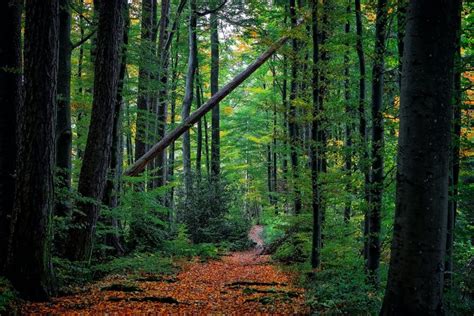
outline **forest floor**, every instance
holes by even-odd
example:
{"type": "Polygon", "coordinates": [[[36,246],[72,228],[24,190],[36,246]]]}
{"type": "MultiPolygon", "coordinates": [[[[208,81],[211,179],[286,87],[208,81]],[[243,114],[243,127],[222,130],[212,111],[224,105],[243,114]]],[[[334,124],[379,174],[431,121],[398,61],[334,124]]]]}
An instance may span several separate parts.
{"type": "Polygon", "coordinates": [[[146,275],[134,280],[127,276],[110,276],[89,286],[86,291],[74,295],[55,298],[49,303],[28,303],[21,308],[21,314],[78,315],[95,315],[99,314],[120,315],[156,314],[163,315],[308,315],[310,310],[304,303],[304,290],[292,285],[295,276],[283,271],[271,264],[269,256],[259,254],[263,248],[262,226],[254,226],[248,235],[257,245],[253,251],[235,252],[214,261],[201,262],[196,258],[181,265],[181,272],[174,276],[146,275]]]}

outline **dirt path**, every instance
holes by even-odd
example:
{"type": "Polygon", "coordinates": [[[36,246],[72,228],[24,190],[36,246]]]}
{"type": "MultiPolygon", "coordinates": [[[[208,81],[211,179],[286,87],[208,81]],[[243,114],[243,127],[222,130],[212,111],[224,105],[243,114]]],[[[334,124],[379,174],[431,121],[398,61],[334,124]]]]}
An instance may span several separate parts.
{"type": "Polygon", "coordinates": [[[134,282],[131,287],[125,276],[106,279],[93,285],[89,292],[55,299],[50,303],[24,305],[22,312],[26,314],[83,315],[107,314],[112,315],[265,315],[298,315],[308,314],[308,310],[304,305],[303,289],[296,288],[291,285],[291,276],[270,264],[268,256],[258,255],[263,246],[263,242],[261,238],[262,226],[254,226],[248,235],[257,245],[256,250],[232,253],[218,261],[203,263],[196,260],[188,265],[174,278],[159,280],[143,280],[134,282]],[[110,290],[103,290],[108,286],[110,290]]]}

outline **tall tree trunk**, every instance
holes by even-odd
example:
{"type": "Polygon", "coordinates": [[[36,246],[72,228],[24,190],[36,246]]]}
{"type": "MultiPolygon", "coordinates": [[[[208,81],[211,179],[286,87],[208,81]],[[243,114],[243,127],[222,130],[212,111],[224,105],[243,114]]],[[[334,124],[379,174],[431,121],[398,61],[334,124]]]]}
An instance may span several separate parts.
{"type": "MultiPolygon", "coordinates": [[[[211,179],[214,181],[219,181],[220,175],[220,108],[218,103],[212,110],[211,125],[212,123],[211,132],[211,179]]],[[[211,76],[210,74],[211,95],[215,95],[219,89],[219,48],[218,25],[218,18],[217,13],[211,13],[210,17],[211,37],[211,76]]]]}
{"type": "Polygon", "coordinates": [[[369,219],[370,195],[370,179],[369,156],[367,136],[366,100],[366,77],[365,56],[363,48],[362,17],[360,0],[355,0],[356,30],[357,39],[356,40],[356,47],[359,63],[359,96],[358,105],[359,119],[360,149],[359,168],[364,175],[364,197],[365,201],[364,224],[364,247],[363,251],[365,260],[367,260],[368,250],[369,219]]]}
{"type": "Polygon", "coordinates": [[[455,64],[453,92],[453,104],[452,141],[450,159],[449,200],[448,205],[446,253],[445,280],[446,286],[449,287],[452,285],[453,266],[453,256],[454,236],[456,220],[458,187],[460,167],[460,150],[462,94],[461,78],[462,74],[461,45],[461,13],[459,10],[456,22],[456,31],[455,64]]]}
{"type": "Polygon", "coordinates": [[[57,85],[58,100],[56,130],[56,164],[58,175],[59,187],[63,194],[55,207],[55,215],[61,216],[65,216],[70,213],[71,207],[71,202],[68,195],[71,185],[71,162],[72,140],[70,97],[71,67],[71,55],[72,51],[71,42],[71,13],[70,0],[60,0],[59,17],[59,55],[58,78],[58,87],[57,85]]]}
{"type": "MultiPolygon", "coordinates": [[[[173,35],[168,31],[170,7],[170,0],[163,0],[161,3],[161,16],[159,25],[158,50],[157,49],[159,60],[158,70],[159,86],[158,97],[156,131],[155,131],[157,139],[163,139],[166,130],[168,90],[168,78],[169,56],[169,47],[166,46],[166,41],[173,35]]],[[[156,176],[154,182],[154,187],[160,187],[164,185],[166,180],[166,150],[156,157],[156,176]]]]}
{"type": "MultiPolygon", "coordinates": [[[[114,112],[112,144],[109,171],[109,176],[107,180],[103,201],[110,209],[116,208],[119,204],[119,196],[122,178],[123,148],[122,126],[123,98],[123,90],[126,71],[127,59],[128,34],[130,22],[128,4],[124,4],[124,14],[125,22],[123,32],[123,43],[117,95],[114,112]]],[[[125,254],[125,249],[120,238],[118,218],[113,217],[109,221],[113,232],[106,234],[106,244],[110,246],[115,250],[115,254],[119,256],[125,254]]]]}
{"type": "Polygon", "coordinates": [[[397,168],[397,191],[394,230],[388,280],[381,315],[443,315],[443,273],[444,269],[448,200],[449,156],[451,139],[453,66],[455,51],[455,42],[461,1],[423,0],[411,0],[408,10],[404,52],[400,115],[400,127],[397,168]]]}
{"type": "MultiPolygon", "coordinates": [[[[189,48],[188,65],[186,80],[185,93],[182,110],[182,121],[186,120],[189,116],[193,98],[193,91],[194,79],[197,66],[197,42],[196,29],[197,25],[196,10],[196,0],[189,0],[189,7],[190,11],[189,16],[189,25],[188,44],[189,48]]],[[[183,166],[185,194],[186,196],[190,193],[192,181],[191,168],[191,148],[189,132],[187,130],[183,136],[183,166]]]]}
{"type": "MultiPolygon", "coordinates": [[[[80,44],[79,49],[78,64],[76,76],[78,82],[82,82],[82,78],[84,57],[84,46],[80,44]]],[[[81,42],[85,39],[84,24],[84,18],[82,14],[84,7],[84,0],[80,0],[80,10],[81,14],[79,16],[79,26],[80,40],[81,42]]],[[[79,124],[81,120],[83,115],[83,111],[82,107],[77,110],[77,119],[76,124],[77,126],[76,131],[77,135],[76,139],[81,139],[79,124]]],[[[76,147],[76,153],[77,158],[82,159],[83,155],[83,151],[78,141],[76,147]]],[[[80,83],[78,90],[78,94],[82,99],[84,89],[80,83]]]]}
{"type": "MultiPolygon", "coordinates": [[[[294,212],[297,216],[301,211],[302,206],[301,197],[301,193],[299,187],[298,146],[298,136],[297,115],[297,111],[295,102],[297,97],[297,90],[298,82],[297,84],[298,66],[297,58],[298,50],[298,40],[294,37],[292,40],[292,50],[291,77],[289,103],[289,113],[288,117],[289,123],[290,151],[291,162],[293,174],[294,198],[294,212]]],[[[296,5],[295,0],[290,0],[289,5],[291,25],[293,29],[297,26],[296,5]]]]}
{"type": "Polygon", "coordinates": [[[319,154],[318,146],[319,144],[318,139],[320,124],[319,117],[319,81],[320,77],[319,70],[319,48],[318,9],[318,0],[313,0],[311,9],[312,17],[312,35],[313,53],[312,82],[312,96],[313,108],[311,134],[311,172],[312,194],[313,229],[312,241],[311,264],[313,268],[318,268],[320,264],[321,236],[321,222],[320,201],[319,172],[318,168],[319,154]]]}
{"type": "MultiPolygon", "coordinates": [[[[196,171],[197,181],[201,181],[202,169],[202,151],[203,139],[202,124],[202,120],[199,120],[197,125],[196,156],[196,171]]],[[[196,73],[196,107],[199,108],[202,104],[200,91],[199,80],[199,71],[197,68],[196,73]]]]}
{"type": "Polygon", "coordinates": [[[372,76],[372,160],[371,203],[369,220],[368,251],[367,269],[370,277],[376,285],[378,282],[378,271],[380,260],[380,235],[382,204],[384,171],[384,137],[383,114],[384,60],[387,17],[387,0],[378,0],[377,7],[374,62],[372,76]]]}
{"type": "MultiPolygon", "coordinates": [[[[345,161],[344,167],[346,175],[348,179],[345,189],[350,196],[345,202],[344,215],[344,220],[347,224],[350,219],[352,211],[352,200],[352,187],[351,183],[352,177],[352,156],[353,152],[352,147],[353,117],[354,111],[353,111],[350,98],[351,94],[350,90],[349,49],[349,45],[347,42],[344,58],[344,88],[345,110],[346,115],[345,130],[345,153],[344,157],[345,161]]],[[[349,36],[350,30],[350,22],[349,17],[351,10],[351,4],[349,0],[346,9],[347,18],[345,26],[345,32],[346,36],[349,36]]]]}
{"type": "Polygon", "coordinates": [[[73,221],[74,227],[70,229],[68,247],[66,251],[67,257],[72,260],[89,260],[92,252],[96,226],[107,178],[107,173],[110,162],[113,134],[114,112],[119,82],[123,36],[125,0],[118,1],[102,1],[99,12],[99,21],[97,39],[97,52],[95,68],[93,107],[89,132],[79,179],[78,190],[81,195],[90,201],[82,201],[78,206],[81,212],[74,213],[73,221]]]}
{"type": "Polygon", "coordinates": [[[2,274],[7,256],[7,252],[10,224],[14,201],[15,179],[15,169],[17,150],[16,138],[17,120],[17,114],[21,100],[21,6],[22,1],[4,1],[0,2],[0,51],[0,274],[2,274]]]}
{"type": "Polygon", "coordinates": [[[54,293],[53,275],[51,259],[51,251],[53,200],[53,183],[55,159],[55,139],[58,55],[59,0],[39,1],[28,0],[26,4],[24,55],[24,75],[25,97],[18,114],[18,128],[15,201],[12,220],[7,269],[7,273],[14,287],[26,298],[34,300],[44,300],[54,293]]]}
{"type": "Polygon", "coordinates": [[[399,67],[399,72],[398,77],[399,85],[399,89],[401,89],[402,71],[403,67],[402,66],[403,55],[404,45],[404,41],[406,22],[406,13],[408,4],[408,0],[397,0],[397,26],[398,30],[397,35],[397,43],[399,62],[398,61],[399,67]]]}
{"type": "Polygon", "coordinates": [[[149,127],[148,121],[150,120],[150,116],[149,111],[151,106],[149,89],[151,77],[151,72],[150,59],[152,55],[151,51],[153,37],[154,19],[155,21],[154,13],[156,10],[156,0],[142,0],[142,7],[141,32],[141,54],[139,70],[137,109],[137,117],[135,143],[135,161],[147,151],[147,146],[149,127]]]}

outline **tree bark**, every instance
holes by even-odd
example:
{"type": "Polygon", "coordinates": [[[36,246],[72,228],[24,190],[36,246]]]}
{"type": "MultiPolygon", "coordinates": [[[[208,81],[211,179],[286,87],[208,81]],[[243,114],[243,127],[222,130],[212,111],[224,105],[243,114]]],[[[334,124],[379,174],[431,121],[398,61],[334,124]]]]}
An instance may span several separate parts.
{"type": "Polygon", "coordinates": [[[21,100],[21,13],[22,1],[4,1],[0,2],[0,41],[0,274],[2,274],[6,262],[9,233],[14,201],[15,181],[15,169],[17,150],[16,140],[17,118],[17,114],[21,100]]]}
{"type": "MultiPolygon", "coordinates": [[[[348,179],[345,188],[346,192],[349,196],[345,203],[344,214],[344,220],[347,224],[351,218],[352,208],[352,187],[351,183],[352,177],[352,156],[353,152],[352,143],[353,122],[352,120],[354,112],[351,103],[349,59],[349,45],[347,42],[344,58],[344,95],[346,119],[345,126],[345,153],[344,157],[345,161],[344,167],[346,175],[348,179]]],[[[344,28],[346,36],[349,36],[350,30],[350,21],[348,18],[344,28]]],[[[349,17],[351,10],[351,4],[349,1],[346,8],[347,17],[349,17]]]]}
{"type": "Polygon", "coordinates": [[[97,52],[95,68],[93,107],[89,132],[79,179],[78,190],[81,195],[89,200],[80,201],[78,206],[81,212],[76,212],[73,217],[73,227],[69,232],[69,240],[66,255],[70,260],[89,260],[92,252],[96,226],[107,178],[107,173],[110,162],[113,134],[114,112],[118,90],[123,36],[125,0],[118,1],[102,1],[99,12],[99,21],[97,39],[97,52]]]}
{"type": "Polygon", "coordinates": [[[380,260],[380,235],[382,206],[384,171],[384,141],[383,106],[384,68],[385,42],[387,18],[387,0],[378,0],[377,4],[374,61],[372,75],[372,165],[371,169],[372,173],[371,186],[371,200],[369,220],[368,248],[367,269],[370,277],[374,284],[378,284],[378,271],[380,260]]]}
{"type": "Polygon", "coordinates": [[[135,143],[135,161],[147,151],[147,146],[149,127],[148,121],[151,119],[149,113],[151,105],[150,98],[150,90],[151,70],[150,61],[153,42],[154,14],[152,13],[156,12],[156,0],[142,0],[142,7],[141,32],[140,40],[141,38],[141,54],[139,70],[139,74],[137,108],[137,117],[135,143]]]}
{"type": "MultiPolygon", "coordinates": [[[[212,110],[211,125],[212,123],[211,132],[211,181],[219,181],[220,175],[220,108],[218,103],[212,110]]],[[[211,74],[210,76],[211,96],[215,95],[219,89],[219,48],[218,25],[218,18],[217,13],[211,13],[210,17],[211,37],[211,74]]]]}
{"type": "Polygon", "coordinates": [[[18,118],[18,127],[15,201],[12,220],[7,267],[7,274],[13,285],[25,299],[44,300],[54,293],[53,275],[51,259],[51,244],[52,232],[51,221],[53,210],[53,183],[55,159],[55,139],[58,55],[59,0],[35,1],[30,0],[26,2],[24,56],[24,76],[25,98],[20,108],[18,118]]]}
{"type": "Polygon", "coordinates": [[[318,0],[313,0],[311,9],[312,17],[312,35],[313,53],[312,82],[312,97],[313,107],[311,133],[311,172],[312,194],[313,231],[312,241],[311,264],[312,268],[318,268],[320,264],[321,236],[321,224],[319,174],[318,165],[319,157],[318,144],[319,146],[318,138],[320,125],[319,100],[319,81],[320,77],[319,70],[319,38],[318,17],[318,0]]]}
{"type": "Polygon", "coordinates": [[[126,170],[124,174],[128,176],[135,176],[142,172],[148,163],[158,154],[182,135],[197,122],[219,102],[229,94],[254,72],[262,65],[289,39],[286,35],[277,41],[242,72],[235,77],[197,110],[194,112],[177,127],[169,133],[160,141],[152,147],[149,151],[126,170]]]}
{"type": "MultiPolygon", "coordinates": [[[[290,153],[290,157],[293,174],[294,198],[294,214],[299,215],[302,207],[301,196],[299,185],[298,147],[298,139],[297,112],[295,101],[297,97],[298,83],[297,84],[298,66],[297,58],[298,50],[298,40],[294,37],[292,40],[292,50],[291,77],[289,103],[289,113],[288,117],[289,123],[290,153]]],[[[289,5],[291,25],[293,29],[297,26],[296,5],[295,0],[290,0],[289,5]]]]}
{"type": "MultiPolygon", "coordinates": [[[[197,67],[197,39],[196,30],[197,26],[196,9],[196,0],[189,0],[189,19],[188,44],[189,48],[188,65],[186,78],[185,91],[182,110],[182,117],[183,123],[189,117],[193,99],[194,81],[195,74],[197,67]]],[[[182,148],[183,154],[183,172],[185,192],[186,197],[190,193],[192,184],[191,165],[191,151],[190,136],[188,131],[184,131],[182,148]]]]}
{"type": "Polygon", "coordinates": [[[392,248],[387,285],[381,315],[444,315],[443,302],[443,272],[444,268],[448,201],[449,154],[451,140],[453,65],[457,22],[461,1],[423,0],[411,0],[408,8],[403,65],[404,65],[401,96],[399,147],[398,151],[396,208],[392,248]]]}
{"type": "Polygon", "coordinates": [[[70,0],[60,0],[59,17],[59,55],[58,78],[58,87],[57,85],[58,100],[56,130],[56,163],[58,179],[58,186],[63,193],[62,200],[57,202],[55,209],[55,215],[62,216],[66,216],[70,213],[71,207],[71,202],[68,195],[71,187],[71,165],[72,143],[71,117],[70,98],[71,68],[71,55],[72,51],[71,42],[71,13],[70,0]]]}

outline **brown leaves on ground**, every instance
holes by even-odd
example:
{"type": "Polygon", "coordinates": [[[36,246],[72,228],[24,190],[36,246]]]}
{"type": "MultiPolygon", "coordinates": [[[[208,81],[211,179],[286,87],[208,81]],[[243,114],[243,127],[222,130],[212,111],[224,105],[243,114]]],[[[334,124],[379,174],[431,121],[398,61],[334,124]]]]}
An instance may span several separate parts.
{"type": "MultiPolygon", "coordinates": [[[[110,277],[91,286],[88,292],[54,299],[48,303],[30,303],[22,307],[22,314],[79,315],[95,315],[99,314],[118,315],[140,315],[144,314],[165,315],[299,315],[309,314],[309,310],[304,304],[304,290],[292,286],[292,276],[279,270],[269,262],[269,256],[259,255],[257,249],[252,251],[236,252],[217,261],[202,263],[196,259],[184,265],[181,273],[174,277],[144,276],[132,281],[125,276],[110,277]]],[[[253,232],[259,237],[261,231],[253,232]]]]}

